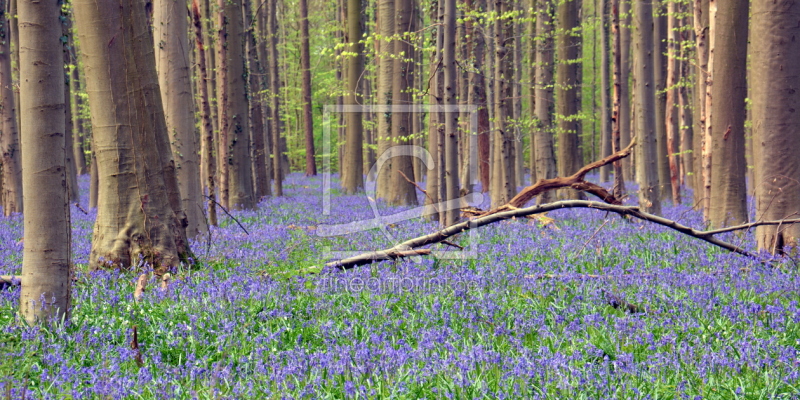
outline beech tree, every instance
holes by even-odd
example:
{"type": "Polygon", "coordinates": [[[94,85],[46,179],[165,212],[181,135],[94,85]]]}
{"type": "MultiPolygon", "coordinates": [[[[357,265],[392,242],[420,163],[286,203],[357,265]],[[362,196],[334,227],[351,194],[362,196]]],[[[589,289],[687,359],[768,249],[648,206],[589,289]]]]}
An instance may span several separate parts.
{"type": "MultiPolygon", "coordinates": [[[[800,43],[796,39],[800,34],[800,11],[792,0],[753,0],[751,14],[751,59],[758,62],[752,62],[752,113],[755,166],[755,191],[756,213],[759,219],[786,219],[800,213],[800,148],[800,115],[797,111],[800,95],[796,89],[800,84],[800,43]]],[[[783,253],[783,246],[796,246],[800,233],[800,224],[785,226],[764,226],[756,228],[756,238],[759,248],[774,253],[783,253]]]]}
{"type": "MultiPolygon", "coordinates": [[[[537,28],[536,75],[535,95],[537,99],[535,106],[536,125],[535,130],[535,142],[536,176],[540,179],[551,179],[557,175],[553,143],[554,128],[552,119],[554,99],[553,92],[553,70],[554,66],[553,31],[552,15],[553,11],[553,2],[549,0],[539,0],[537,4],[536,24],[537,28]]],[[[544,192],[539,198],[539,203],[545,203],[551,201],[553,197],[552,192],[544,192]]]]}
{"type": "Polygon", "coordinates": [[[141,257],[159,271],[189,259],[191,255],[186,236],[186,217],[182,210],[174,162],[172,157],[155,66],[154,41],[148,25],[145,5],[142,0],[125,0],[117,3],[77,0],[74,4],[76,24],[81,45],[80,49],[86,74],[86,88],[92,108],[93,151],[98,173],[97,217],[93,233],[90,268],[111,267],[131,268],[139,263],[141,257]]]}
{"type": "Polygon", "coordinates": [[[317,174],[315,158],[313,128],[312,109],[311,82],[310,63],[309,40],[308,11],[308,0],[300,0],[301,53],[302,85],[303,109],[303,124],[305,136],[306,164],[305,176],[313,176],[317,174]]]}
{"type": "Polygon", "coordinates": [[[20,42],[20,88],[22,167],[27,173],[23,176],[24,230],[24,247],[20,299],[21,314],[29,324],[46,322],[50,319],[66,318],[69,314],[71,282],[71,231],[66,159],[68,150],[65,131],[64,72],[63,65],[62,30],[60,21],[61,9],[58,2],[21,1],[19,5],[20,42]]]}
{"type": "Polygon", "coordinates": [[[8,216],[17,212],[22,212],[23,204],[22,178],[20,160],[19,133],[17,129],[17,110],[12,81],[12,68],[10,30],[11,21],[8,17],[5,0],[0,0],[0,148],[2,170],[0,199],[4,215],[8,216]]]}
{"type": "MultiPolygon", "coordinates": [[[[346,122],[346,134],[342,175],[342,186],[345,192],[351,194],[362,190],[364,186],[363,169],[363,124],[361,112],[350,111],[345,114],[346,122]]],[[[348,64],[347,73],[347,92],[345,104],[351,106],[358,106],[358,82],[363,71],[362,36],[362,5],[361,0],[348,0],[347,17],[348,64]]]]}
{"type": "MultiPolygon", "coordinates": [[[[580,44],[580,35],[574,31],[579,27],[578,0],[564,0],[557,3],[557,31],[556,46],[558,53],[558,64],[556,68],[555,91],[558,147],[557,168],[559,176],[569,176],[578,170],[582,164],[580,159],[578,135],[580,128],[579,112],[580,102],[578,98],[579,86],[579,73],[580,63],[576,61],[578,57],[580,44]]],[[[583,195],[576,191],[566,189],[560,192],[560,198],[579,198],[583,195]]]]}

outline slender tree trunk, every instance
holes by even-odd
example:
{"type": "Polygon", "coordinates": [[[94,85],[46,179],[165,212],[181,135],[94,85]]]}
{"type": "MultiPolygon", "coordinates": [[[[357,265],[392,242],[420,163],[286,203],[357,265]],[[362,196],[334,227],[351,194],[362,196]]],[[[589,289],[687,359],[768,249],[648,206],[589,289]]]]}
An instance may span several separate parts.
{"type": "Polygon", "coordinates": [[[654,38],[653,66],[656,98],[655,118],[658,178],[659,191],[662,201],[670,199],[671,190],[668,189],[670,182],[670,176],[667,139],[666,118],[666,95],[665,90],[667,79],[667,42],[668,34],[667,30],[668,24],[667,16],[664,9],[664,2],[654,1],[654,8],[654,38]]]}
{"type": "MultiPolygon", "coordinates": [[[[565,0],[558,3],[557,10],[557,36],[556,47],[558,51],[559,60],[556,70],[556,109],[558,132],[558,147],[557,168],[559,176],[569,176],[576,172],[582,165],[579,149],[579,141],[580,123],[578,117],[580,102],[578,98],[579,86],[579,57],[580,35],[574,31],[579,25],[578,0],[565,0]]],[[[582,198],[581,192],[570,189],[559,191],[560,198],[582,198]]]]}
{"type": "Polygon", "coordinates": [[[71,109],[71,104],[70,81],[71,76],[69,69],[71,63],[70,44],[72,40],[71,23],[71,17],[68,10],[62,10],[60,18],[62,31],[62,65],[64,68],[64,95],[65,145],[67,150],[65,154],[66,179],[70,202],[79,202],[80,199],[77,178],[77,171],[74,158],[74,154],[72,150],[74,146],[74,127],[71,109]]]}
{"type": "MultiPolygon", "coordinates": [[[[377,30],[382,40],[378,41],[379,49],[375,54],[378,60],[377,97],[378,106],[390,106],[392,102],[392,83],[394,72],[393,48],[395,43],[390,39],[394,33],[395,27],[394,21],[395,15],[395,7],[394,0],[380,0],[377,5],[378,23],[377,30]]],[[[387,110],[378,114],[377,129],[376,133],[378,150],[377,155],[385,160],[377,172],[376,181],[376,197],[389,200],[390,196],[392,162],[392,157],[386,158],[391,152],[392,113],[387,110]]],[[[429,174],[428,184],[429,189],[432,181],[429,174]]]]}
{"type": "Polygon", "coordinates": [[[250,0],[242,0],[242,10],[245,24],[249,28],[245,30],[246,40],[245,44],[248,64],[248,85],[247,96],[249,107],[252,149],[252,171],[254,187],[254,200],[258,202],[265,197],[271,195],[270,183],[266,168],[267,156],[265,136],[267,131],[265,121],[263,102],[263,96],[259,93],[263,87],[262,82],[265,78],[262,72],[261,64],[264,60],[260,59],[257,54],[257,43],[255,33],[255,22],[251,7],[250,0]]]}
{"type": "Polygon", "coordinates": [[[181,196],[182,208],[186,214],[188,222],[187,236],[194,237],[206,229],[200,206],[202,203],[197,140],[195,136],[194,105],[191,83],[191,71],[189,61],[190,44],[188,34],[188,22],[185,2],[174,0],[155,0],[153,6],[153,34],[155,39],[156,67],[172,153],[175,160],[181,196]]]}
{"type": "Polygon", "coordinates": [[[256,23],[256,47],[260,79],[261,87],[259,96],[261,100],[262,109],[262,113],[264,117],[264,143],[265,173],[266,185],[262,194],[268,196],[272,195],[271,182],[273,175],[273,163],[271,160],[272,144],[272,127],[275,122],[271,120],[272,114],[271,102],[263,93],[269,91],[271,86],[269,64],[267,46],[268,40],[267,16],[269,12],[269,6],[259,4],[254,16],[256,23]]]}
{"type": "MultiPolygon", "coordinates": [[[[636,0],[620,0],[619,5],[619,24],[620,28],[619,33],[619,46],[620,62],[619,60],[620,89],[619,123],[620,129],[620,147],[625,149],[632,139],[631,127],[633,122],[632,119],[633,110],[632,105],[630,82],[632,74],[630,53],[631,47],[631,2],[636,0]]],[[[632,159],[636,156],[633,153],[632,157],[627,157],[621,160],[622,176],[622,183],[625,180],[633,180],[634,176],[634,171],[632,159]]],[[[624,191],[624,186],[619,188],[624,191]]]]}
{"type": "MultiPolygon", "coordinates": [[[[673,204],[680,204],[680,177],[678,151],[678,145],[680,138],[680,111],[678,97],[680,89],[678,85],[680,76],[680,48],[681,44],[678,30],[678,4],[671,1],[668,5],[667,18],[667,44],[668,50],[665,112],[666,134],[666,148],[669,170],[669,179],[673,204]]],[[[661,188],[666,188],[664,183],[661,188]]]]}
{"type": "Polygon", "coordinates": [[[9,217],[12,213],[23,212],[23,195],[19,135],[17,124],[17,111],[12,76],[11,41],[9,37],[11,33],[10,25],[15,25],[15,20],[9,18],[5,11],[5,0],[0,0],[0,102],[1,100],[0,117],[2,124],[0,132],[0,153],[2,157],[2,193],[0,193],[4,215],[9,217]]]}
{"type": "Polygon", "coordinates": [[[97,160],[95,156],[93,151],[92,153],[90,169],[90,184],[89,203],[89,207],[95,210],[98,206],[99,180],[97,164],[97,160]]]}
{"type": "MultiPolygon", "coordinates": [[[[612,154],[612,150],[611,123],[612,125],[611,112],[612,106],[609,91],[611,86],[610,75],[610,59],[609,54],[610,50],[609,29],[608,23],[609,19],[609,4],[610,0],[600,0],[601,6],[601,42],[602,46],[601,51],[601,114],[600,118],[601,126],[601,157],[605,157],[612,154]]],[[[608,182],[612,165],[607,165],[600,168],[600,182],[608,182]]]]}
{"type": "MultiPolygon", "coordinates": [[[[800,94],[795,88],[800,87],[800,42],[796,40],[800,33],[800,11],[794,2],[785,0],[753,0],[751,14],[751,60],[759,60],[752,63],[752,102],[753,142],[757,144],[754,148],[756,181],[755,185],[756,216],[758,220],[780,220],[800,213],[800,149],[800,115],[795,107],[800,101],[800,94]]],[[[756,228],[756,237],[759,248],[774,253],[783,253],[783,246],[796,246],[800,233],[800,224],[786,226],[762,226],[756,228]]]]}
{"type": "Polygon", "coordinates": [[[199,74],[198,85],[198,89],[201,107],[202,158],[206,166],[206,174],[208,193],[208,200],[207,204],[208,218],[209,225],[214,226],[218,226],[216,207],[216,187],[215,183],[216,167],[214,154],[213,131],[213,125],[211,117],[211,110],[209,98],[209,89],[206,61],[205,47],[203,41],[202,22],[198,4],[198,0],[193,0],[192,6],[195,37],[197,48],[197,58],[199,74]]]}
{"type": "MultiPolygon", "coordinates": [[[[612,27],[614,56],[613,69],[613,77],[614,81],[613,92],[612,130],[611,137],[612,150],[615,154],[620,151],[621,141],[622,120],[621,109],[622,102],[628,100],[622,98],[622,92],[623,80],[627,83],[627,77],[622,77],[620,72],[624,69],[621,60],[621,49],[622,39],[620,23],[620,0],[612,0],[611,9],[611,23],[612,27]]],[[[620,198],[625,191],[625,183],[621,160],[613,163],[614,171],[614,182],[613,193],[615,197],[620,198]]]]}
{"type": "MultiPolygon", "coordinates": [[[[685,183],[689,187],[694,189],[694,176],[696,170],[694,166],[694,125],[693,119],[694,115],[692,105],[690,101],[689,89],[685,86],[681,85],[679,92],[680,123],[681,129],[680,133],[681,171],[680,175],[681,179],[681,183],[685,183]]],[[[690,81],[691,77],[689,72],[690,62],[688,51],[684,49],[683,59],[680,64],[682,80],[690,81]]]]}
{"type": "Polygon", "coordinates": [[[305,135],[306,165],[305,176],[315,176],[317,172],[315,160],[312,107],[310,63],[308,11],[308,0],[300,0],[301,51],[302,86],[304,129],[305,135]]]}
{"type": "MultiPolygon", "coordinates": [[[[553,82],[554,59],[553,38],[554,31],[552,18],[553,6],[553,0],[538,0],[537,5],[537,29],[536,80],[535,95],[537,99],[535,106],[536,125],[535,130],[535,140],[536,176],[540,179],[550,179],[557,176],[557,171],[554,153],[553,138],[554,133],[552,120],[554,99],[553,82]]],[[[551,202],[553,198],[553,191],[542,193],[537,200],[541,204],[551,202]]]]}
{"type": "Polygon", "coordinates": [[[152,36],[146,22],[145,8],[139,0],[125,0],[115,3],[107,3],[90,0],[77,0],[73,2],[86,75],[86,86],[92,106],[93,146],[98,172],[98,213],[94,229],[90,267],[133,267],[141,258],[159,272],[191,257],[185,232],[187,222],[182,210],[174,163],[171,153],[156,71],[152,36]]]}
{"type": "MultiPolygon", "coordinates": [[[[346,122],[346,135],[343,165],[342,186],[346,193],[352,194],[362,190],[364,186],[363,169],[363,135],[362,112],[353,110],[345,114],[346,122]]],[[[345,106],[360,106],[357,98],[360,78],[364,68],[364,60],[362,52],[362,7],[361,0],[348,0],[347,11],[347,33],[348,49],[347,88],[347,94],[345,98],[345,106]]]]}
{"type": "Polygon", "coordinates": [[[275,196],[283,196],[283,189],[282,182],[284,174],[283,172],[281,144],[281,133],[283,129],[283,125],[281,120],[280,83],[280,78],[278,65],[277,34],[277,6],[276,2],[272,1],[267,4],[268,10],[267,14],[268,18],[267,22],[268,36],[267,40],[269,47],[269,56],[270,96],[272,105],[270,126],[272,131],[271,137],[272,143],[272,167],[275,196]]]}
{"type": "MultiPolygon", "coordinates": [[[[410,107],[413,102],[410,91],[413,86],[414,72],[413,63],[406,60],[413,60],[413,47],[409,44],[412,23],[414,16],[414,0],[395,0],[395,34],[403,38],[395,40],[393,45],[394,55],[392,105],[410,107]]],[[[400,155],[393,150],[390,203],[397,205],[411,205],[418,204],[417,196],[415,187],[402,176],[401,172],[410,179],[413,175],[413,158],[409,155],[400,155]]],[[[397,146],[409,144],[410,112],[392,112],[392,129],[393,145],[397,146]]]]}
{"type": "Polygon", "coordinates": [[[65,138],[64,69],[61,38],[62,34],[60,3],[22,1],[19,8],[20,36],[20,84],[22,169],[28,171],[23,178],[24,204],[24,247],[20,299],[21,314],[29,324],[44,323],[69,317],[71,289],[71,236],[70,211],[66,172],[67,147],[65,138]]]}
{"type": "Polygon", "coordinates": [[[220,204],[226,208],[230,208],[230,186],[229,181],[230,149],[229,136],[231,117],[231,113],[228,109],[229,83],[230,75],[228,69],[228,35],[229,17],[226,13],[226,0],[218,0],[217,44],[217,68],[216,72],[217,84],[217,102],[219,125],[219,136],[217,144],[217,165],[219,190],[220,194],[220,204]]]}
{"type": "Polygon", "coordinates": [[[634,67],[635,75],[636,124],[637,152],[636,162],[637,172],[637,180],[639,184],[639,204],[647,212],[657,215],[661,213],[661,201],[658,181],[657,146],[655,112],[656,103],[653,65],[654,58],[652,54],[654,50],[653,35],[654,29],[652,3],[647,0],[635,0],[634,16],[637,38],[634,67]]]}
{"type": "MultiPolygon", "coordinates": [[[[445,200],[451,203],[444,212],[444,226],[449,226],[457,222],[459,217],[459,209],[451,204],[459,197],[458,158],[458,113],[452,112],[445,114],[445,166],[446,170],[445,183],[445,200]]],[[[458,76],[456,72],[456,0],[443,0],[445,8],[444,21],[444,44],[443,59],[445,80],[444,84],[445,90],[445,103],[448,107],[457,103],[457,82],[458,76]]]]}
{"type": "Polygon", "coordinates": [[[712,169],[713,155],[712,151],[713,141],[712,135],[713,121],[712,95],[714,60],[715,33],[717,6],[716,0],[708,0],[708,7],[709,20],[708,27],[708,60],[705,90],[705,104],[704,108],[706,113],[705,128],[703,134],[702,167],[703,173],[703,190],[704,208],[703,206],[704,217],[706,221],[710,220],[711,205],[712,169]]]}
{"type": "Polygon", "coordinates": [[[84,121],[80,113],[83,106],[82,98],[79,94],[81,89],[79,67],[75,55],[73,42],[73,47],[70,52],[73,66],[71,73],[70,86],[70,93],[72,96],[71,107],[72,117],[77,135],[73,139],[73,157],[76,167],[76,171],[78,175],[85,175],[88,171],[88,164],[86,158],[84,142],[88,140],[84,127],[84,121]]]}
{"type": "Polygon", "coordinates": [[[709,28],[709,0],[694,0],[693,19],[695,34],[697,65],[695,74],[696,78],[694,95],[695,107],[698,116],[695,120],[696,124],[693,147],[694,175],[694,203],[702,208],[705,204],[704,195],[704,178],[705,172],[703,168],[703,147],[706,131],[706,125],[710,123],[709,114],[706,109],[706,86],[709,73],[707,37],[709,28]]]}
{"type": "Polygon", "coordinates": [[[712,138],[712,173],[710,221],[713,226],[720,227],[739,224],[747,222],[747,197],[745,175],[746,171],[745,152],[745,99],[747,95],[746,67],[747,61],[746,51],[748,39],[747,34],[748,30],[749,0],[736,0],[728,2],[717,11],[717,21],[713,33],[715,37],[715,60],[712,74],[715,83],[712,88],[712,125],[717,127],[716,133],[712,138]]]}

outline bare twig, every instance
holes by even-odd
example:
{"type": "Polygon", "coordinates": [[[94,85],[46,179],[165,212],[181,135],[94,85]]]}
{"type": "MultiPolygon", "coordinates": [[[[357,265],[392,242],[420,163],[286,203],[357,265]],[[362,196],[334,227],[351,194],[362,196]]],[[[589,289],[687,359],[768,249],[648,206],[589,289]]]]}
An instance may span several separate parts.
{"type": "Polygon", "coordinates": [[[427,190],[423,189],[415,182],[409,179],[402,171],[398,170],[397,172],[409,183],[413,185],[427,197],[435,207],[435,202],[428,193],[427,190]]]}
{"type": "Polygon", "coordinates": [[[86,215],[90,214],[77,202],[75,202],[74,205],[82,212],[86,215]]]}
{"type": "Polygon", "coordinates": [[[447,245],[457,248],[461,250],[464,250],[464,247],[457,244],[451,242],[447,240],[443,240],[441,243],[447,245]]]}
{"type": "Polygon", "coordinates": [[[209,200],[212,201],[224,211],[229,217],[233,219],[244,232],[248,235],[249,235],[249,233],[239,221],[233,216],[228,212],[229,211],[214,199],[207,195],[203,195],[209,200]]]}

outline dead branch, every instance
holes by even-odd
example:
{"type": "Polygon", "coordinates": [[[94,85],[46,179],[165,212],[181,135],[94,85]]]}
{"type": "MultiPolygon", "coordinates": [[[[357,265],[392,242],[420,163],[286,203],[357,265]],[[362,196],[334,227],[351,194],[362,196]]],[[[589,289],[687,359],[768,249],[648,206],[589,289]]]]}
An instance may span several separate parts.
{"type": "Polygon", "coordinates": [[[435,207],[436,202],[434,201],[428,193],[427,190],[423,189],[415,182],[409,179],[403,172],[398,170],[397,172],[403,177],[406,181],[414,186],[426,196],[434,206],[435,207]]]}
{"type": "Polygon", "coordinates": [[[21,284],[21,276],[7,275],[0,275],[0,289],[4,289],[9,287],[12,286],[16,286],[21,284]]]}
{"type": "Polygon", "coordinates": [[[579,208],[588,208],[606,212],[611,212],[624,216],[629,216],[667,227],[681,233],[704,241],[726,250],[752,258],[757,257],[741,247],[716,238],[716,234],[729,231],[764,225],[774,225],[794,223],[800,223],[800,220],[764,221],[731,227],[719,230],[701,231],[681,224],[675,221],[641,211],[638,206],[623,206],[592,201],[576,200],[567,200],[547,204],[494,213],[452,225],[436,232],[410,239],[391,248],[379,251],[370,252],[340,260],[327,263],[325,267],[331,267],[343,270],[384,260],[424,254],[418,252],[427,249],[422,249],[415,252],[409,250],[444,241],[453,236],[474,229],[501,221],[560,209],[579,208]],[[403,253],[412,253],[407,255],[403,253]]]}

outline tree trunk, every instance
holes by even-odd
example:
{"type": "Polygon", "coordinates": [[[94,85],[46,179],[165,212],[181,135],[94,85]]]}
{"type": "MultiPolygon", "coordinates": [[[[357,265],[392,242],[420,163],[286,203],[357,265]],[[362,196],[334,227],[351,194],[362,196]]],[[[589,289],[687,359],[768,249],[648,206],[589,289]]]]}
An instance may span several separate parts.
{"type": "Polygon", "coordinates": [[[711,203],[712,171],[712,151],[713,141],[712,137],[713,121],[712,95],[714,60],[715,34],[717,6],[716,0],[708,0],[708,22],[708,50],[706,82],[705,87],[705,104],[704,108],[706,115],[703,137],[702,162],[703,180],[703,208],[704,218],[707,222],[710,218],[711,203]]]}
{"type": "MultiPolygon", "coordinates": [[[[414,2],[410,0],[395,0],[395,34],[404,39],[396,39],[393,46],[394,56],[392,96],[392,105],[411,108],[413,100],[410,91],[413,87],[414,73],[413,63],[406,60],[413,60],[413,48],[410,44],[408,35],[412,33],[411,26],[414,16],[414,2]]],[[[416,188],[402,176],[401,172],[411,179],[413,175],[413,158],[409,155],[400,155],[393,150],[392,159],[391,190],[390,204],[401,205],[413,205],[418,204],[416,188]]],[[[393,146],[399,146],[409,144],[408,137],[410,133],[410,113],[406,111],[392,113],[392,128],[393,146]]]]}
{"type": "Polygon", "coordinates": [[[199,74],[198,85],[198,92],[200,100],[201,110],[202,157],[206,166],[206,174],[208,194],[207,208],[209,225],[214,226],[218,226],[216,208],[216,187],[215,183],[216,171],[216,163],[214,155],[213,127],[209,97],[209,88],[206,61],[205,47],[203,41],[204,37],[202,29],[202,22],[198,4],[198,0],[193,0],[192,6],[196,45],[198,50],[197,58],[199,74]]]}
{"type": "MultiPolygon", "coordinates": [[[[458,158],[458,113],[454,112],[445,113],[445,167],[446,171],[445,182],[445,192],[446,196],[444,200],[451,204],[444,209],[444,226],[448,226],[457,222],[459,217],[459,210],[453,202],[459,197],[458,158]]],[[[449,106],[457,104],[457,82],[458,76],[456,72],[456,0],[443,0],[445,8],[444,21],[444,42],[443,57],[444,71],[445,105],[449,106]]]]}
{"type": "Polygon", "coordinates": [[[81,90],[79,69],[76,55],[74,52],[74,42],[71,51],[73,65],[70,82],[70,93],[73,98],[71,102],[71,110],[76,133],[73,139],[73,157],[76,167],[76,171],[78,175],[85,175],[88,171],[88,165],[84,149],[85,147],[84,143],[88,140],[84,127],[84,121],[81,115],[81,111],[83,107],[82,97],[78,94],[81,90]]]}
{"type": "MultiPolygon", "coordinates": [[[[620,80],[619,81],[619,92],[620,101],[619,110],[620,144],[621,148],[625,148],[630,142],[632,138],[631,125],[632,127],[632,105],[630,81],[632,75],[630,54],[631,48],[631,2],[636,0],[619,0],[619,55],[620,59],[618,64],[620,80]]],[[[621,161],[622,181],[634,179],[634,171],[632,157],[627,157],[621,161]]],[[[624,191],[624,186],[619,188],[624,191]]]]}
{"type": "MultiPolygon", "coordinates": [[[[557,168],[559,176],[570,176],[580,168],[582,163],[580,156],[578,134],[580,130],[580,122],[578,117],[580,104],[578,97],[579,85],[578,77],[580,64],[579,60],[580,35],[574,32],[579,26],[578,0],[565,0],[559,2],[557,8],[557,36],[556,47],[558,51],[559,60],[556,70],[556,109],[558,132],[558,147],[557,168]]],[[[572,198],[583,198],[580,192],[570,189],[559,191],[559,197],[563,199],[572,198]]]]}
{"type": "Polygon", "coordinates": [[[718,127],[717,132],[712,138],[712,173],[710,221],[715,228],[747,222],[747,207],[745,175],[746,171],[745,152],[745,99],[747,95],[746,67],[747,55],[743,49],[747,49],[749,5],[749,0],[735,0],[727,3],[717,11],[717,20],[714,31],[715,53],[714,69],[712,73],[715,83],[712,87],[712,126],[718,127]]]}
{"type": "Polygon", "coordinates": [[[228,35],[229,17],[225,5],[227,0],[218,0],[217,47],[217,66],[216,73],[218,118],[219,122],[219,134],[217,145],[218,186],[220,194],[219,201],[222,207],[230,208],[230,186],[229,182],[230,154],[229,132],[231,117],[231,113],[228,109],[229,104],[228,97],[230,75],[228,69],[228,35]]]}
{"type": "MultiPolygon", "coordinates": [[[[609,54],[610,50],[609,29],[609,4],[610,0],[600,0],[601,6],[601,61],[601,114],[600,118],[601,128],[601,157],[605,157],[612,154],[611,119],[611,111],[612,107],[609,92],[611,86],[610,75],[610,58],[609,54]]],[[[607,165],[600,168],[600,181],[608,183],[612,165],[607,165]]]]}
{"type": "Polygon", "coordinates": [[[281,120],[280,79],[278,64],[277,35],[277,2],[271,1],[267,3],[268,10],[267,15],[267,40],[269,47],[268,61],[270,64],[269,71],[270,81],[271,117],[272,163],[272,167],[275,196],[283,196],[283,189],[282,182],[284,174],[283,169],[281,145],[281,133],[283,129],[283,124],[281,120]]]}
{"type": "Polygon", "coordinates": [[[185,232],[186,218],[182,211],[174,163],[172,159],[165,119],[158,86],[152,37],[146,21],[145,8],[140,0],[125,0],[114,4],[87,0],[77,0],[73,4],[86,74],[86,86],[92,106],[93,146],[98,172],[98,208],[89,267],[132,267],[144,260],[159,272],[191,257],[185,232]]]}
{"type": "Polygon", "coordinates": [[[636,174],[639,185],[639,204],[648,213],[661,214],[661,200],[659,191],[658,176],[655,110],[655,90],[653,66],[654,62],[653,52],[654,48],[653,35],[654,29],[652,3],[648,0],[635,0],[634,16],[637,39],[634,64],[635,80],[637,154],[636,163],[637,170],[636,174]]]}
{"type": "MultiPolygon", "coordinates": [[[[678,28],[678,4],[671,1],[668,5],[667,18],[667,44],[668,52],[667,59],[666,100],[665,104],[666,152],[668,159],[669,179],[673,204],[680,204],[680,183],[678,149],[678,145],[680,138],[680,111],[678,97],[680,89],[678,85],[680,80],[680,49],[681,43],[678,28]]],[[[666,190],[666,182],[663,182],[661,187],[666,190]]]]}
{"type": "MultiPolygon", "coordinates": [[[[800,12],[793,1],[754,0],[752,4],[751,60],[759,60],[751,64],[752,78],[752,118],[755,165],[756,216],[760,220],[783,219],[800,213],[800,148],[800,115],[797,111],[800,95],[796,89],[800,84],[800,43],[796,39],[800,34],[800,12]]],[[[774,253],[783,253],[783,246],[796,246],[800,233],[800,224],[786,226],[758,227],[755,232],[759,248],[774,253]]]]}
{"type": "MultiPolygon", "coordinates": [[[[620,152],[622,123],[621,106],[623,102],[628,100],[622,98],[622,92],[623,80],[627,83],[627,76],[623,78],[621,75],[623,68],[621,61],[621,50],[622,38],[620,24],[620,0],[612,0],[611,11],[614,56],[613,71],[614,80],[613,93],[612,130],[611,137],[612,151],[615,153],[620,152]]],[[[614,182],[613,193],[617,198],[621,198],[625,188],[624,174],[621,161],[617,161],[613,163],[614,169],[614,182]]]]}
{"type": "Polygon", "coordinates": [[[653,66],[656,98],[655,109],[655,121],[657,153],[658,184],[661,200],[667,200],[671,197],[668,189],[670,182],[669,160],[667,147],[666,112],[666,97],[665,90],[667,78],[667,59],[665,55],[667,51],[667,29],[668,23],[663,2],[653,2],[654,8],[654,38],[653,66]]]}
{"type": "Polygon", "coordinates": [[[65,144],[66,148],[65,157],[66,179],[69,197],[69,202],[79,202],[80,198],[77,177],[77,171],[74,158],[74,154],[72,150],[74,146],[74,127],[71,109],[71,104],[70,81],[71,76],[69,69],[71,63],[70,44],[72,40],[71,23],[71,17],[68,10],[62,10],[60,18],[62,31],[62,62],[64,78],[64,96],[65,144]]]}
{"type": "Polygon", "coordinates": [[[315,158],[313,126],[311,85],[309,40],[308,7],[308,0],[300,0],[301,51],[302,88],[304,128],[305,135],[306,167],[305,176],[315,176],[317,173],[315,158]]]}
{"type": "Polygon", "coordinates": [[[242,1],[244,21],[249,28],[245,30],[246,38],[246,48],[248,67],[248,89],[247,93],[251,130],[252,154],[252,171],[254,187],[254,199],[256,203],[265,197],[271,195],[270,178],[267,174],[267,156],[265,136],[267,129],[266,129],[263,103],[264,99],[260,92],[263,87],[262,82],[265,78],[262,73],[261,62],[265,61],[257,56],[257,45],[255,33],[255,21],[253,17],[250,0],[242,1]]]}
{"type": "MultiPolygon", "coordinates": [[[[344,170],[342,174],[342,187],[346,193],[353,194],[364,189],[363,160],[363,134],[362,115],[361,111],[352,110],[345,113],[346,123],[346,134],[343,165],[344,170]]],[[[347,32],[348,50],[350,54],[347,58],[348,65],[347,72],[347,93],[345,97],[345,106],[358,107],[360,104],[357,98],[360,77],[364,69],[364,61],[361,42],[362,36],[362,7],[361,0],[348,0],[347,11],[347,32]]]]}
{"type": "MultiPolygon", "coordinates": [[[[537,99],[535,106],[536,125],[535,130],[535,143],[536,175],[538,179],[551,179],[557,176],[556,164],[554,155],[553,138],[554,131],[552,117],[554,100],[553,87],[554,83],[553,78],[554,59],[553,40],[553,25],[552,20],[553,4],[552,0],[538,0],[537,5],[537,15],[536,22],[537,28],[536,79],[535,95],[537,99]]],[[[538,199],[539,204],[547,203],[553,201],[553,192],[544,192],[538,199]]]]}
{"type": "Polygon", "coordinates": [[[156,66],[169,136],[169,141],[176,164],[176,169],[180,188],[182,208],[186,214],[188,222],[187,237],[194,237],[206,229],[200,206],[202,204],[197,141],[195,135],[194,106],[189,59],[190,42],[188,36],[188,22],[185,3],[177,0],[155,0],[153,6],[153,33],[155,40],[156,66]]]}
{"type": "Polygon", "coordinates": [[[21,314],[29,324],[56,322],[69,316],[71,289],[71,236],[70,211],[66,172],[65,107],[63,55],[62,41],[61,7],[59,3],[22,1],[19,8],[20,40],[20,82],[22,168],[27,172],[23,178],[23,192],[30,194],[24,197],[24,247],[20,299],[21,314]]]}
{"type": "Polygon", "coordinates": [[[12,75],[12,61],[10,55],[12,51],[9,38],[11,32],[8,26],[15,24],[15,20],[9,18],[5,11],[5,0],[0,0],[0,53],[0,98],[2,102],[0,110],[0,117],[2,124],[0,132],[0,153],[2,157],[2,193],[0,193],[4,215],[9,216],[13,213],[22,212],[23,208],[21,164],[20,157],[19,133],[17,126],[17,112],[12,75]]]}
{"type": "Polygon", "coordinates": [[[693,144],[693,151],[694,177],[693,181],[694,195],[694,203],[702,208],[705,204],[704,197],[704,189],[703,148],[705,137],[707,121],[710,125],[705,99],[707,79],[709,72],[707,39],[709,22],[709,0],[695,0],[693,10],[693,21],[695,33],[697,64],[695,76],[696,80],[694,94],[695,109],[699,118],[695,118],[696,127],[693,144]]]}
{"type": "MultiPolygon", "coordinates": [[[[394,21],[395,17],[395,7],[394,0],[379,0],[377,7],[378,21],[377,31],[383,40],[377,41],[380,50],[375,53],[378,60],[377,97],[377,105],[389,107],[392,103],[392,84],[394,72],[394,61],[392,57],[393,53],[394,41],[390,39],[394,33],[395,27],[394,21]]],[[[392,113],[388,109],[384,112],[379,112],[377,118],[377,128],[376,133],[378,150],[377,157],[387,157],[391,151],[392,113]]],[[[385,160],[376,173],[376,197],[389,200],[390,196],[392,162],[392,158],[383,158],[385,160]]],[[[432,181],[429,174],[428,185],[430,189],[432,181]]]]}

